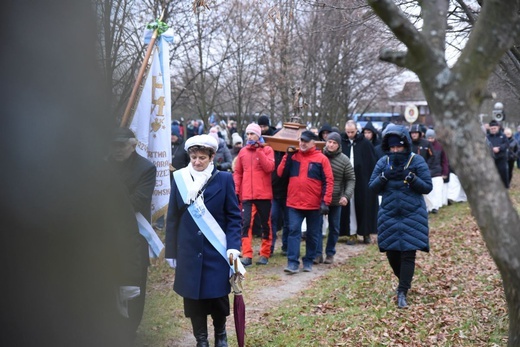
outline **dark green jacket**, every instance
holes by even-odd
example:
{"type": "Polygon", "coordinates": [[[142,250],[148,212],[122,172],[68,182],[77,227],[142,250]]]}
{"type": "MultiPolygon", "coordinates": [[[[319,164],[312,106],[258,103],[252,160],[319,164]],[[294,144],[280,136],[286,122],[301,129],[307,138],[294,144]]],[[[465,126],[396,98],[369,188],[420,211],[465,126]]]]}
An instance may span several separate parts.
{"type": "Polygon", "coordinates": [[[334,178],[334,183],[331,206],[339,206],[339,201],[341,197],[345,196],[349,202],[354,194],[355,182],[355,175],[354,170],[348,157],[342,153],[341,144],[336,152],[330,152],[327,148],[323,148],[323,152],[330,161],[334,178]]]}

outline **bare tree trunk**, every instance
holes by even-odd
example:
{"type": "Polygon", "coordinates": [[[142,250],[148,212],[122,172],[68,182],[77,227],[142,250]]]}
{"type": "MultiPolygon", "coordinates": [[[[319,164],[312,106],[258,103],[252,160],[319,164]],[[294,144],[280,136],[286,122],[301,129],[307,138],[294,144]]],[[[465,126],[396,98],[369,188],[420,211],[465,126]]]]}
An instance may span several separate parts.
{"type": "Polygon", "coordinates": [[[511,46],[519,30],[519,2],[514,0],[486,2],[468,41],[455,65],[451,69],[446,63],[444,46],[448,0],[429,0],[422,3],[423,32],[418,31],[391,0],[367,0],[375,12],[407,47],[407,52],[382,52],[381,59],[410,69],[418,75],[427,100],[436,122],[436,132],[440,141],[444,144],[451,164],[455,169],[467,194],[470,205],[488,249],[501,274],[509,311],[510,324],[508,346],[520,346],[520,300],[518,291],[520,284],[520,219],[498,174],[485,141],[485,135],[479,123],[478,113],[480,105],[486,97],[485,91],[487,80],[502,56],[511,46]]]}

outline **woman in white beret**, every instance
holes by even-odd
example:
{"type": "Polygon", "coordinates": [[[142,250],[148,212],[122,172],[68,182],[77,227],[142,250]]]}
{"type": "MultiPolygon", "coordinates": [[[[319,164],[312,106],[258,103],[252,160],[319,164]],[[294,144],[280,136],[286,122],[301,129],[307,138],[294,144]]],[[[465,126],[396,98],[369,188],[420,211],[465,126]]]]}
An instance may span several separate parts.
{"type": "Polygon", "coordinates": [[[191,160],[187,167],[174,172],[167,218],[165,259],[175,271],[174,291],[184,298],[184,314],[191,319],[194,335],[197,341],[197,346],[208,346],[207,316],[211,314],[215,332],[215,346],[227,346],[226,327],[226,316],[230,314],[229,294],[231,289],[229,281],[230,271],[229,258],[238,259],[241,242],[240,234],[241,226],[241,216],[236,195],[232,173],[219,171],[214,167],[213,160],[219,144],[211,135],[200,135],[189,138],[186,142],[185,147],[191,160]]]}

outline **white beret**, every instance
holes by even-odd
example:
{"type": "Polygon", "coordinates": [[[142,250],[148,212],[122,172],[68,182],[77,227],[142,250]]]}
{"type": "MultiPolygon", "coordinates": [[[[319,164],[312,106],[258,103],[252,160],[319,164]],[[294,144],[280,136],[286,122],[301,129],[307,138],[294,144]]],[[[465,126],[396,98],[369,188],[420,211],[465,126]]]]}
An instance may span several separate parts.
{"type": "Polygon", "coordinates": [[[216,139],[212,136],[205,134],[201,135],[198,135],[190,137],[185,143],[185,150],[188,150],[190,147],[195,146],[200,146],[204,147],[213,148],[216,152],[218,149],[218,143],[216,139]]]}

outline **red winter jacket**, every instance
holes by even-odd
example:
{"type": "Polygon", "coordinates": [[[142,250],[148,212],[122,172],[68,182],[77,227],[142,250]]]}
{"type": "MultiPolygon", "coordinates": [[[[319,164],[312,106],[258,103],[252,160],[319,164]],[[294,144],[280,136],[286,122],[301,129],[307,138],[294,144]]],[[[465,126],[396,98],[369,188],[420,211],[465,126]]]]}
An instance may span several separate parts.
{"type": "Polygon", "coordinates": [[[293,154],[291,160],[287,163],[287,153],[283,158],[277,170],[278,176],[289,175],[289,180],[287,196],[287,206],[298,209],[307,210],[318,210],[322,201],[324,201],[326,205],[330,205],[332,199],[333,183],[333,174],[330,163],[327,157],[314,147],[304,152],[299,151],[293,154]]]}
{"type": "Polygon", "coordinates": [[[273,197],[271,179],[271,174],[275,167],[274,156],[274,152],[272,148],[268,146],[261,146],[256,149],[253,145],[249,145],[241,149],[236,159],[235,168],[233,175],[235,184],[236,192],[241,201],[248,200],[271,200],[273,197]]]}

